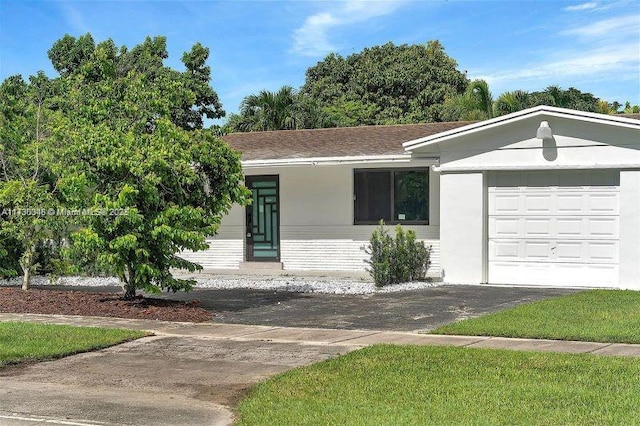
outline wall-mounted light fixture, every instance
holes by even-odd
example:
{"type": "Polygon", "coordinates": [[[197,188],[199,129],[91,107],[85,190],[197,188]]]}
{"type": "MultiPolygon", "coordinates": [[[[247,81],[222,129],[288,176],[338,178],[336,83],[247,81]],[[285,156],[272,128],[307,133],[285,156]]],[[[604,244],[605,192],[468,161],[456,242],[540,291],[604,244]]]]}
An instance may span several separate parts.
{"type": "Polygon", "coordinates": [[[548,122],[543,120],[540,124],[539,128],[537,129],[536,138],[544,140],[551,139],[553,138],[553,134],[548,122]]]}

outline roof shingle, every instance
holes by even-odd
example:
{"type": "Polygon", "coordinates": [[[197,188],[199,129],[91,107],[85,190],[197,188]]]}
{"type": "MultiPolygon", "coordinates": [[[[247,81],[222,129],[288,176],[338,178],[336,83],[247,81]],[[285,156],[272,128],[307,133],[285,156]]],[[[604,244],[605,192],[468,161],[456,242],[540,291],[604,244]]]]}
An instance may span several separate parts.
{"type": "Polygon", "coordinates": [[[392,155],[405,154],[402,143],[408,141],[442,132],[470,124],[470,122],[446,122],[441,123],[390,125],[367,126],[336,128],[235,133],[223,136],[224,140],[233,148],[241,152],[243,161],[252,160],[314,158],[323,157],[338,157],[392,155]]]}

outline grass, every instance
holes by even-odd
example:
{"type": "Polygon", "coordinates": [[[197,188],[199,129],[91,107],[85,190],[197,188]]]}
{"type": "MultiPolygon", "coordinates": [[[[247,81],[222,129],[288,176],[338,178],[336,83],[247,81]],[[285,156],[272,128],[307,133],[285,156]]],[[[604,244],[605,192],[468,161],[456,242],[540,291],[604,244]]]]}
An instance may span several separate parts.
{"type": "Polygon", "coordinates": [[[436,334],[484,335],[507,337],[532,338],[628,343],[640,343],[640,292],[617,290],[592,290],[545,300],[518,306],[514,308],[440,327],[430,332],[436,334]]]}
{"type": "Polygon", "coordinates": [[[587,355],[542,353],[446,347],[376,345],[346,355],[279,375],[255,387],[239,405],[239,425],[262,425],[267,424],[290,425],[449,424],[540,424],[544,425],[621,424],[640,424],[640,406],[637,393],[640,388],[640,363],[636,358],[602,357],[587,355]]]}
{"type": "Polygon", "coordinates": [[[64,356],[103,348],[145,336],[146,333],[132,330],[112,329],[89,327],[79,327],[59,325],[16,322],[0,322],[0,367],[10,364],[32,361],[38,361],[58,358],[64,356]]]}

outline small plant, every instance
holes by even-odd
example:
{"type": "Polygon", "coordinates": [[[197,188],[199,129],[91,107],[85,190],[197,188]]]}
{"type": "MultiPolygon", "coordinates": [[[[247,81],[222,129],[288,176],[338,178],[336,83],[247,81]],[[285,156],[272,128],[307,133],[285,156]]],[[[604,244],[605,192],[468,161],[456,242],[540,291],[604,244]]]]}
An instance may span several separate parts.
{"type": "Polygon", "coordinates": [[[395,227],[395,238],[390,236],[382,220],[379,225],[372,234],[367,252],[371,256],[366,262],[371,266],[367,270],[371,275],[377,287],[404,282],[424,280],[430,264],[430,257],[431,247],[426,247],[423,241],[416,241],[416,235],[414,231],[410,230],[405,231],[400,224],[395,227]]]}

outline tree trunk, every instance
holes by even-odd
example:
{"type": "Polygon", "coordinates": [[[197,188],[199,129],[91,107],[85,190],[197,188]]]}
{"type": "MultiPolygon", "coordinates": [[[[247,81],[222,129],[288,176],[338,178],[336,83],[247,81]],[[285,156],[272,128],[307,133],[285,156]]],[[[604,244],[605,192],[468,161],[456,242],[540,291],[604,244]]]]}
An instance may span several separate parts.
{"type": "Polygon", "coordinates": [[[35,245],[30,245],[27,249],[21,258],[20,264],[23,271],[23,275],[22,290],[29,290],[30,286],[30,281],[34,258],[36,249],[35,245]]]}
{"type": "Polygon", "coordinates": [[[135,277],[135,273],[131,265],[127,265],[127,278],[124,285],[123,290],[123,298],[126,300],[131,300],[135,299],[136,295],[135,277]]]}

